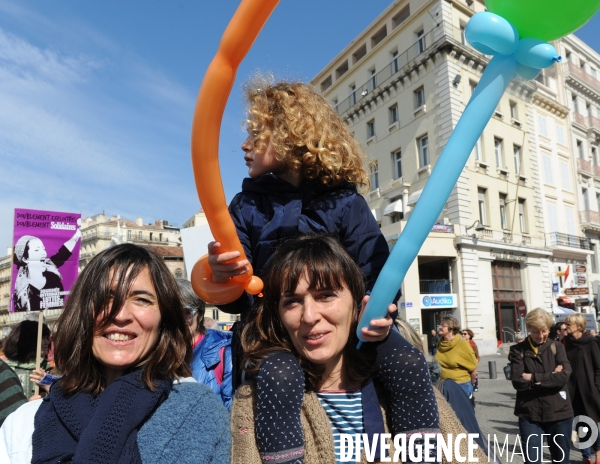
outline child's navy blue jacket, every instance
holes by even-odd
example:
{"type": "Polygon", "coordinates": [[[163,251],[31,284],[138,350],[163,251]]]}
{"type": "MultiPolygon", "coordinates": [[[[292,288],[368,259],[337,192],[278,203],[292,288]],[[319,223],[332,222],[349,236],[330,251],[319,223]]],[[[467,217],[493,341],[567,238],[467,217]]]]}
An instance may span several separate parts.
{"type": "MultiPolygon", "coordinates": [[[[389,254],[389,249],[377,223],[364,198],[359,194],[353,184],[345,184],[335,188],[328,188],[315,182],[309,182],[297,187],[271,174],[267,174],[256,179],[245,178],[242,185],[242,192],[235,196],[229,207],[239,237],[247,257],[252,264],[255,275],[261,277],[267,264],[281,241],[305,234],[329,234],[337,237],[361,269],[366,279],[367,289],[371,289],[389,254]]],[[[244,313],[251,308],[252,299],[245,294],[235,302],[220,307],[223,311],[234,314],[244,313]]]]}

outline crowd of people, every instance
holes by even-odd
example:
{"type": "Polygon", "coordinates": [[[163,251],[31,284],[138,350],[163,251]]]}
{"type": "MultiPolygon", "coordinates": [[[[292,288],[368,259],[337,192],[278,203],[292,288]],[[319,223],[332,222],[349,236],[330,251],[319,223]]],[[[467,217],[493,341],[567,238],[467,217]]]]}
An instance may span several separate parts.
{"type": "MultiPolygon", "coordinates": [[[[218,241],[208,246],[213,282],[224,282],[250,270],[265,281],[264,293],[256,298],[246,294],[219,309],[241,316],[231,332],[219,331],[205,317],[205,303],[195,295],[188,280],[174,279],[161,259],[148,249],[132,244],[114,245],[95,256],[79,275],[53,334],[44,326],[41,357],[52,347],[55,366],[49,385],[32,398],[32,386],[44,379],[47,366],[35,367],[38,322],[22,321],[7,338],[4,347],[7,363],[0,363],[0,379],[6,379],[8,390],[0,392],[1,405],[0,462],[155,463],[335,463],[353,449],[345,449],[340,434],[443,434],[480,433],[471,400],[477,387],[478,351],[472,333],[451,316],[444,317],[429,346],[433,359],[428,363],[418,334],[397,316],[395,301],[388,308],[388,316],[370,321],[360,335],[367,342],[358,350],[356,329],[371,290],[389,254],[388,245],[360,192],[369,189],[364,150],[330,104],[307,85],[259,78],[246,85],[248,138],[241,144],[249,175],[229,209],[248,260],[235,261],[240,253],[223,250],[218,241]]],[[[550,421],[561,430],[576,409],[600,415],[589,407],[590,396],[581,394],[596,377],[587,371],[599,347],[573,332],[571,346],[546,349],[545,319],[527,318],[530,337],[511,353],[522,434],[546,426],[529,406],[542,395],[563,397],[555,388],[569,381],[569,353],[576,357],[582,373],[564,394],[582,397],[579,403],[563,402],[550,421]],[[547,375],[545,363],[550,363],[554,373],[547,375]]],[[[394,453],[393,441],[374,452],[378,460],[394,453]]],[[[422,439],[410,442],[437,460],[437,449],[424,449],[422,439]]],[[[478,461],[486,461],[486,444],[479,440],[478,461]]],[[[364,450],[350,460],[366,462],[364,450]]],[[[25,262],[21,251],[15,262],[25,262]]]]}

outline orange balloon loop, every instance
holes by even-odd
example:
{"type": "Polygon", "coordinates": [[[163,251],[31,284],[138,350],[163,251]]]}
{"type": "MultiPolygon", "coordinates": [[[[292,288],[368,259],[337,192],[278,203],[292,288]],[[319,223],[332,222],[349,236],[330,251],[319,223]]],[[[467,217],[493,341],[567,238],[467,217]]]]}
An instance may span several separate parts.
{"type": "MultiPolygon", "coordinates": [[[[239,65],[248,52],[279,0],[242,0],[224,33],[216,54],[207,70],[197,99],[192,126],[191,148],[194,177],[199,199],[215,240],[221,243],[220,252],[238,251],[241,255],[232,263],[247,259],[228,211],[223,188],[218,158],[220,126],[227,101],[235,80],[235,76],[239,65]]],[[[224,283],[214,283],[207,256],[203,256],[194,266],[191,277],[192,287],[199,297],[207,302],[215,304],[225,304],[235,301],[245,291],[252,294],[260,293],[263,287],[262,281],[250,271],[224,283]]]]}

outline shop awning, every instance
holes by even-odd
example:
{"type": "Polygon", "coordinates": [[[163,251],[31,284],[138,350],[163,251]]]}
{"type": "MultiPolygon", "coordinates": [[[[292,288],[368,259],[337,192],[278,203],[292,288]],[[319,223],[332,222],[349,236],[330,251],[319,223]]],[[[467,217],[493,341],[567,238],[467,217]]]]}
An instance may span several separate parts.
{"type": "Polygon", "coordinates": [[[403,211],[402,199],[395,201],[386,206],[384,213],[385,216],[389,216],[394,214],[397,213],[402,213],[403,211]]]}
{"type": "Polygon", "coordinates": [[[423,190],[421,189],[411,194],[408,199],[407,205],[410,206],[416,204],[423,190]]]}

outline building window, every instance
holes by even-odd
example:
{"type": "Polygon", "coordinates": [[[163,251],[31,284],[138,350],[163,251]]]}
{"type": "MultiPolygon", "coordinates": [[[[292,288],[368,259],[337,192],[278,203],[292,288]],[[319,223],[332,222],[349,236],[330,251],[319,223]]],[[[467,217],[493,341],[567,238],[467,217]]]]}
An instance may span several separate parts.
{"type": "Polygon", "coordinates": [[[576,141],[577,152],[580,159],[585,159],[585,152],[584,148],[583,141],[579,140],[576,141]]]}
{"type": "Polygon", "coordinates": [[[153,239],[153,234],[151,231],[149,234],[149,240],[152,241],[153,239]]]}
{"type": "Polygon", "coordinates": [[[428,145],[428,136],[423,136],[417,140],[418,144],[419,158],[420,168],[424,167],[430,164],[430,161],[428,145]]]}
{"type": "Polygon", "coordinates": [[[579,111],[578,98],[576,94],[572,94],[571,98],[572,108],[575,112],[579,113],[579,111]]]}
{"type": "Polygon", "coordinates": [[[598,273],[598,264],[597,266],[598,261],[598,257],[596,243],[592,242],[590,243],[593,253],[594,254],[590,256],[591,264],[591,272],[595,274],[598,273]]]}
{"type": "Polygon", "coordinates": [[[484,225],[488,225],[487,220],[487,215],[486,210],[487,212],[486,201],[486,189],[478,188],[478,200],[479,218],[480,224],[484,225]]]}
{"type": "Polygon", "coordinates": [[[502,139],[496,138],[494,138],[494,147],[496,162],[496,166],[499,168],[504,168],[503,155],[502,139]]]}
{"type": "Polygon", "coordinates": [[[499,204],[500,218],[501,228],[504,229],[508,229],[508,226],[506,210],[506,201],[507,195],[505,194],[500,194],[499,197],[499,204]]]}
{"type": "Polygon", "coordinates": [[[376,68],[374,68],[369,71],[370,75],[369,84],[371,92],[372,91],[377,87],[376,68]]]}
{"type": "Polygon", "coordinates": [[[540,115],[538,118],[539,132],[541,136],[548,137],[548,132],[547,128],[546,119],[545,117],[540,115]]]}
{"type": "Polygon", "coordinates": [[[324,91],[328,89],[332,84],[332,77],[330,74],[321,84],[321,91],[324,91]]]}
{"type": "Polygon", "coordinates": [[[592,161],[594,165],[598,166],[598,162],[597,149],[596,147],[592,147],[591,150],[591,155],[592,161]]]}
{"type": "Polygon", "coordinates": [[[566,147],[566,143],[565,130],[563,126],[557,124],[556,128],[557,130],[557,142],[562,145],[566,147]]]}
{"type": "Polygon", "coordinates": [[[414,91],[415,99],[415,108],[419,108],[423,106],[425,103],[425,96],[424,87],[420,87],[420,88],[414,91]]]}
{"type": "Polygon", "coordinates": [[[517,145],[513,145],[514,162],[515,166],[515,172],[517,175],[520,174],[521,164],[521,156],[522,152],[521,147],[517,145]]]}
{"type": "Polygon", "coordinates": [[[131,230],[127,230],[127,239],[130,240],[132,239],[132,232],[131,230]]]}
{"type": "Polygon", "coordinates": [[[346,60],[345,62],[336,69],[336,79],[338,79],[347,72],[349,68],[348,61],[346,60]]]}
{"type": "Polygon", "coordinates": [[[525,201],[524,199],[520,199],[518,200],[519,212],[519,220],[521,233],[527,233],[526,218],[526,212],[525,201]]]}
{"type": "Polygon", "coordinates": [[[375,129],[374,120],[370,120],[372,121],[367,122],[367,138],[369,139],[375,136],[375,129]]]}
{"type": "Polygon", "coordinates": [[[139,240],[142,240],[143,236],[143,232],[141,230],[140,232],[139,230],[138,235],[139,240]]]}
{"type": "Polygon", "coordinates": [[[334,98],[332,101],[332,105],[337,112],[338,109],[338,98],[334,98]]]}
{"type": "Polygon", "coordinates": [[[550,185],[554,185],[552,162],[551,156],[547,154],[543,154],[544,174],[544,179],[546,184],[550,185]]]}
{"type": "Polygon", "coordinates": [[[469,85],[471,97],[472,97],[475,91],[478,84],[479,83],[472,80],[469,80],[469,85]]]}
{"type": "Polygon", "coordinates": [[[378,171],[378,163],[379,162],[375,161],[371,164],[370,171],[370,177],[371,189],[374,190],[379,188],[378,171]]]}
{"type": "Polygon", "coordinates": [[[550,232],[558,232],[558,226],[557,209],[555,204],[551,203],[547,203],[548,219],[548,224],[550,232]]]}
{"type": "Polygon", "coordinates": [[[582,193],[584,209],[588,212],[591,208],[590,209],[589,193],[587,189],[582,189],[582,193]]]}
{"type": "Polygon", "coordinates": [[[569,165],[566,161],[561,161],[560,164],[561,170],[562,184],[563,190],[568,191],[572,191],[570,173],[569,165]]]}
{"type": "Polygon", "coordinates": [[[590,75],[595,79],[597,79],[597,72],[595,68],[591,67],[590,68],[590,75]]]}
{"type": "Polygon", "coordinates": [[[393,124],[399,120],[398,117],[398,106],[397,104],[392,106],[389,109],[389,121],[390,125],[393,124]]]}
{"type": "Polygon", "coordinates": [[[353,84],[349,86],[349,92],[350,106],[353,106],[356,102],[356,86],[357,85],[353,84]]]}
{"type": "Polygon", "coordinates": [[[472,154],[477,161],[483,161],[482,152],[481,136],[477,141],[474,147],[472,154]]]}
{"type": "Polygon", "coordinates": [[[353,64],[355,64],[363,58],[367,53],[366,43],[365,45],[364,43],[357,51],[352,54],[353,62],[353,64]]]}
{"type": "Polygon", "coordinates": [[[398,179],[398,178],[402,177],[402,154],[401,149],[399,149],[392,153],[392,157],[394,173],[394,179],[398,179]]]}
{"type": "MultiPolygon", "coordinates": [[[[575,219],[574,210],[570,208],[565,208],[565,214],[567,229],[567,233],[571,235],[576,235],[575,224],[575,219]]],[[[597,200],[600,201],[600,198],[597,197],[597,200]]]]}
{"type": "Polygon", "coordinates": [[[586,65],[585,61],[581,60],[580,61],[580,69],[584,70],[585,72],[585,65],[586,65]]]}
{"type": "Polygon", "coordinates": [[[518,120],[517,103],[513,101],[511,101],[509,102],[510,108],[510,115],[512,119],[517,120],[518,120]]]}
{"type": "Polygon", "coordinates": [[[410,15],[410,9],[408,4],[406,7],[392,18],[392,26],[393,30],[395,28],[405,21],[410,15]]]}
{"type": "Polygon", "coordinates": [[[465,24],[461,22],[460,25],[460,32],[461,44],[466,46],[467,44],[467,42],[465,32],[466,26],[465,24]]]}
{"type": "Polygon", "coordinates": [[[391,69],[391,73],[394,74],[398,72],[399,70],[398,55],[398,51],[394,51],[393,53],[392,51],[391,69]]]}
{"type": "Polygon", "coordinates": [[[416,33],[417,41],[416,45],[417,49],[417,54],[420,54],[424,52],[426,47],[425,39],[424,30],[421,30],[416,33]]]}

